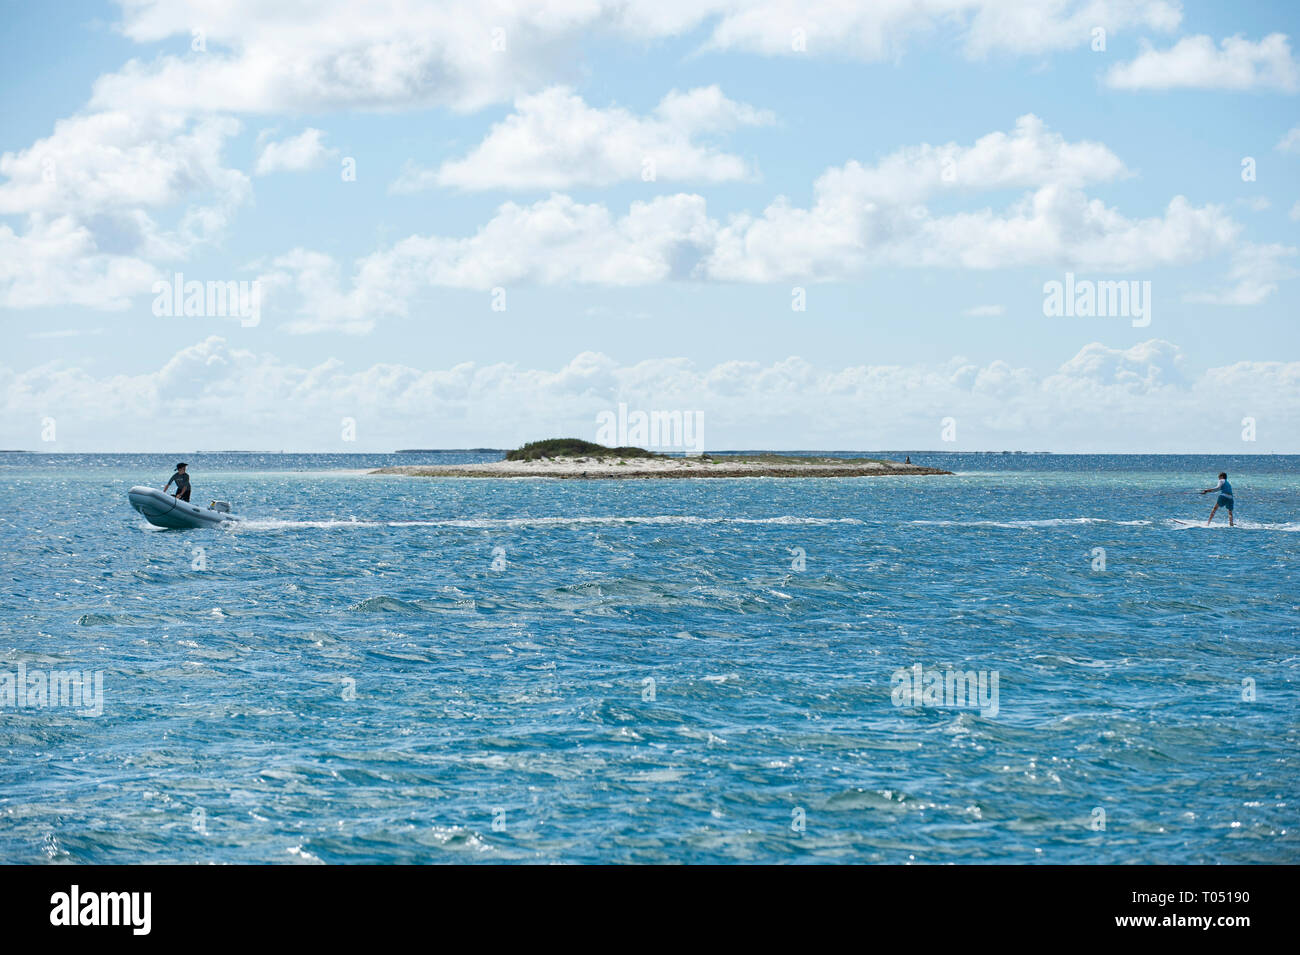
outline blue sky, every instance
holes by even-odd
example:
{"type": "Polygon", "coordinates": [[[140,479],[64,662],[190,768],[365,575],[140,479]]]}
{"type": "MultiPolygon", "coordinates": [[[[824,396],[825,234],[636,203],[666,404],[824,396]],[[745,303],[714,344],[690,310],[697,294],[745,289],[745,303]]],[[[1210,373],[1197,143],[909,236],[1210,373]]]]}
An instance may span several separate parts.
{"type": "Polygon", "coordinates": [[[7,105],[0,149],[1,446],[45,450],[285,449],[343,450],[502,445],[563,432],[592,438],[597,414],[623,401],[642,409],[701,409],[709,447],[943,447],[971,449],[1300,451],[1300,352],[1295,324],[1300,167],[1296,6],[1134,0],[898,0],[888,3],[706,3],[376,4],[366,20],[344,3],[303,4],[295,15],[263,12],[256,3],[61,4],[56,15],[7,2],[0,60],[7,105]],[[1151,282],[1151,318],[1044,316],[1044,284],[1069,272],[1085,280],[1151,282]],[[199,282],[260,282],[257,324],[222,315],[156,316],[154,283],[178,272],[199,282]],[[956,440],[943,444],[940,420],[957,420],[956,440]],[[805,290],[806,311],[791,310],[793,288],[805,290]],[[505,311],[492,310],[493,288],[505,290],[505,311]]]}

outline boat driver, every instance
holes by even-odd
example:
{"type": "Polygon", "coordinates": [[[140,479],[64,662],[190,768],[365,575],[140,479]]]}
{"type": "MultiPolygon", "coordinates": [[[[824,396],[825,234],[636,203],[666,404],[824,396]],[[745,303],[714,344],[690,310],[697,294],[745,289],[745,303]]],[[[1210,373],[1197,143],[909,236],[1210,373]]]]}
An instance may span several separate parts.
{"type": "Polygon", "coordinates": [[[187,464],[182,462],[176,465],[176,470],[163,489],[165,493],[174,482],[176,487],[175,497],[186,502],[190,502],[191,492],[190,480],[187,471],[187,464]]]}

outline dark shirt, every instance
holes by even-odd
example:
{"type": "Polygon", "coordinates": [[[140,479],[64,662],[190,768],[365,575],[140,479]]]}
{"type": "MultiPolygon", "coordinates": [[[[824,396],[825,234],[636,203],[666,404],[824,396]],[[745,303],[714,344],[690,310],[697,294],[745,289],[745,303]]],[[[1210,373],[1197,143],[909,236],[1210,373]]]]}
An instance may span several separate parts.
{"type": "Polygon", "coordinates": [[[188,474],[183,472],[178,471],[170,478],[168,484],[170,484],[175,481],[178,491],[190,486],[190,480],[188,474]]]}

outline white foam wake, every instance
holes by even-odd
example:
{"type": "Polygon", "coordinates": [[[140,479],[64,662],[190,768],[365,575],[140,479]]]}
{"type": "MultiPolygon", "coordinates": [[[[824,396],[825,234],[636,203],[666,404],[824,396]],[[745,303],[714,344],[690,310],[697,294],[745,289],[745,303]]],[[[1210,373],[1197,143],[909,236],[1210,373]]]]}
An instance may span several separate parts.
{"type": "MultiPolygon", "coordinates": [[[[595,526],[718,525],[859,526],[904,524],[914,526],[1026,529],[1095,525],[1130,526],[1159,526],[1183,530],[1207,527],[1203,522],[1175,520],[1118,520],[1090,517],[1076,517],[1014,520],[916,520],[899,522],[884,520],[866,521],[862,519],[797,516],[788,515],[762,518],[727,517],[709,517],[694,515],[644,515],[640,516],[569,516],[419,520],[338,520],[247,519],[222,525],[222,529],[231,533],[308,529],[438,528],[496,530],[500,529],[595,526]]],[[[1300,531],[1300,523],[1265,523],[1238,519],[1236,527],[1246,530],[1300,531]]],[[[1216,521],[1209,529],[1228,528],[1226,522],[1216,521]]]]}
{"type": "Polygon", "coordinates": [[[1166,522],[1166,526],[1179,530],[1233,530],[1289,532],[1300,531],[1300,522],[1275,523],[1261,522],[1237,518],[1234,526],[1230,526],[1222,517],[1217,516],[1212,524],[1208,524],[1204,521],[1171,519],[1166,522]]]}
{"type": "Polygon", "coordinates": [[[635,516],[543,517],[428,520],[319,520],[247,519],[223,525],[223,529],[233,532],[268,530],[314,529],[361,529],[383,527],[420,527],[478,529],[573,526],[668,525],[768,524],[779,525],[864,525],[868,522],[852,518],[830,518],[785,516],[766,518],[717,518],[688,515],[661,515],[657,516],[635,516]]]}
{"type": "Polygon", "coordinates": [[[1018,528],[1050,527],[1075,525],[1106,524],[1121,526],[1143,526],[1151,524],[1151,520],[1134,520],[1128,521],[1086,517],[1067,518],[1033,519],[1005,521],[979,520],[967,521],[945,520],[924,520],[907,522],[916,525],[978,527],[1018,528]]]}

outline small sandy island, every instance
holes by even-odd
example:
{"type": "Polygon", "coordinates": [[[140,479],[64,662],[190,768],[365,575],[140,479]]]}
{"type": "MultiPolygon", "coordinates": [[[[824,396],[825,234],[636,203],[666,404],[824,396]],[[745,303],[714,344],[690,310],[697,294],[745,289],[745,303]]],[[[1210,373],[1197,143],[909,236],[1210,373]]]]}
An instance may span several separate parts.
{"type": "Polygon", "coordinates": [[[789,478],[930,475],[948,475],[950,471],[908,463],[862,458],[804,457],[770,454],[670,457],[635,448],[609,448],[573,439],[553,439],[546,442],[534,442],[508,454],[506,459],[498,462],[458,465],[411,465],[384,467],[368,472],[379,475],[401,475],[418,477],[606,479],[726,478],[783,477],[789,478]]]}

